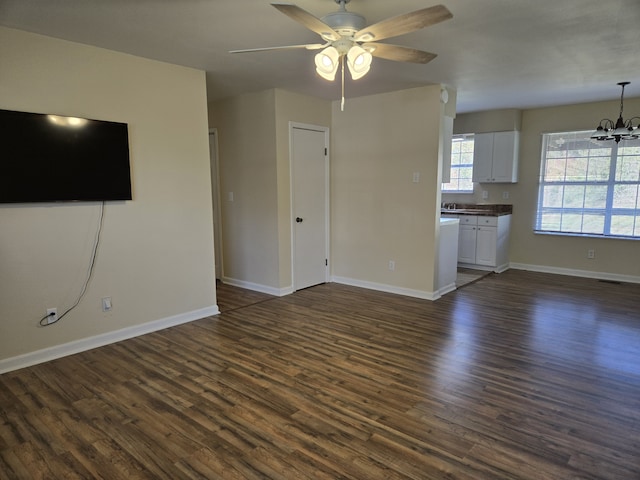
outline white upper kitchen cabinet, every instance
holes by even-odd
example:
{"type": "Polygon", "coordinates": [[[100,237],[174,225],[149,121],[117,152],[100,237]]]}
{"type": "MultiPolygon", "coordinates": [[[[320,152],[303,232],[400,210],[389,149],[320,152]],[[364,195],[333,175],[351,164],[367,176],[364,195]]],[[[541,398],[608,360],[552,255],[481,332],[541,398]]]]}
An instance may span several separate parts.
{"type": "Polygon", "coordinates": [[[502,132],[483,133],[474,135],[474,153],[473,182],[482,183],[517,183],[518,167],[519,135],[519,131],[506,131],[502,132]]]}

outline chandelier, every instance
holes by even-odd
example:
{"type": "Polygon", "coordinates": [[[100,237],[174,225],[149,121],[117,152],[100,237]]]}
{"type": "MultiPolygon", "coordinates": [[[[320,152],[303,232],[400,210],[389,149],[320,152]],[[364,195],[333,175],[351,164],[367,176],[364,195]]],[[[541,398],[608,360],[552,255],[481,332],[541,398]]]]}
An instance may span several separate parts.
{"type": "Polygon", "coordinates": [[[618,119],[615,123],[611,120],[606,118],[601,120],[597,128],[590,138],[598,140],[615,140],[617,144],[622,140],[636,139],[640,137],[640,117],[636,116],[626,121],[622,118],[623,112],[623,106],[624,88],[631,82],[618,82],[622,89],[620,100],[620,111],[618,119]],[[638,124],[634,127],[632,121],[639,120],[638,124]]]}

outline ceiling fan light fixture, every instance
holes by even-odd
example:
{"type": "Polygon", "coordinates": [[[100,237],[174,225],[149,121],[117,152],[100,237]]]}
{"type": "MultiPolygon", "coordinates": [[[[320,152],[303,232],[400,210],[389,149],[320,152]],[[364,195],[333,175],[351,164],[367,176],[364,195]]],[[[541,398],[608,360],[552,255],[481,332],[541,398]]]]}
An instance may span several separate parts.
{"type": "Polygon", "coordinates": [[[316,71],[320,76],[329,81],[333,81],[335,77],[338,68],[340,55],[336,48],[331,45],[320,52],[315,57],[316,71]]]}
{"type": "Polygon", "coordinates": [[[323,78],[329,81],[335,81],[338,68],[341,72],[342,94],[342,106],[344,103],[344,94],[345,62],[353,79],[357,80],[366,75],[370,69],[373,56],[387,60],[425,64],[435,58],[435,54],[397,45],[373,43],[373,40],[381,40],[410,33],[452,18],[451,12],[443,5],[437,5],[382,20],[368,26],[364,16],[346,10],[346,6],[351,0],[333,0],[340,6],[339,10],[319,18],[293,3],[272,2],[272,6],[298,23],[319,35],[327,43],[281,46],[234,50],[229,53],[241,53],[274,50],[296,49],[321,50],[315,57],[316,72],[323,78]]]}
{"type": "Polygon", "coordinates": [[[354,81],[355,80],[362,78],[370,69],[372,61],[372,54],[358,45],[354,45],[349,50],[347,54],[347,65],[354,81]]]}

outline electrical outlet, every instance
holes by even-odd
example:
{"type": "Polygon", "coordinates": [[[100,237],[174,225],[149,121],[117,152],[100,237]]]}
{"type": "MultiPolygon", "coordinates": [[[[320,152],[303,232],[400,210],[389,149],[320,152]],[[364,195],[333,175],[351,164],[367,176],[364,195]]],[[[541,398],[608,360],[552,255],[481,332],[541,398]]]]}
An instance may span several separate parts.
{"type": "Polygon", "coordinates": [[[482,193],[482,199],[486,199],[485,200],[489,198],[489,192],[485,190],[483,190],[482,193]]]}
{"type": "Polygon", "coordinates": [[[395,261],[391,260],[390,260],[388,264],[388,268],[390,271],[394,271],[395,269],[395,261]]]}
{"type": "Polygon", "coordinates": [[[595,257],[595,250],[593,249],[589,249],[587,252],[587,258],[590,259],[594,259],[595,257]]]}
{"type": "Polygon", "coordinates": [[[506,200],[507,199],[509,199],[509,191],[503,191],[502,194],[502,198],[506,200]]]}
{"type": "Polygon", "coordinates": [[[419,183],[420,179],[420,172],[413,172],[412,178],[412,182],[415,183],[419,183]]]}
{"type": "Polygon", "coordinates": [[[112,306],[111,297],[103,297],[102,300],[102,310],[103,312],[107,312],[112,310],[112,306]]]}
{"type": "Polygon", "coordinates": [[[57,308],[48,308],[46,309],[47,317],[47,324],[55,323],[58,319],[57,308]]]}

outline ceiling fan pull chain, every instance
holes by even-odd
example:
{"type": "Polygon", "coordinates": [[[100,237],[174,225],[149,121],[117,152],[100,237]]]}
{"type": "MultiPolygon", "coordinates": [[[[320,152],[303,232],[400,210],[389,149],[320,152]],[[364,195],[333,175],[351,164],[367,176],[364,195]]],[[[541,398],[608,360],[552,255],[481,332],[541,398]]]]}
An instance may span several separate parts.
{"type": "Polygon", "coordinates": [[[344,76],[345,78],[344,71],[344,55],[342,55],[340,59],[341,59],[341,80],[342,86],[341,107],[341,111],[344,111],[345,98],[344,93],[344,76]]]}

